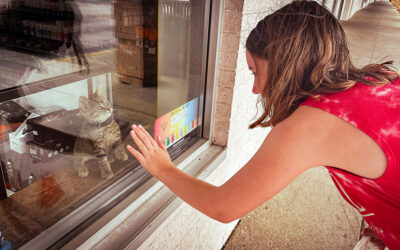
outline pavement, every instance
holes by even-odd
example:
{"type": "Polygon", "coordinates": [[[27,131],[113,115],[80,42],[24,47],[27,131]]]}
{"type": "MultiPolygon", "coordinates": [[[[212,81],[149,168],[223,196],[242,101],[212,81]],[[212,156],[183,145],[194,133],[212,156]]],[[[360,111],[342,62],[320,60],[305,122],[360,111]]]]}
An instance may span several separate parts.
{"type": "MultiPolygon", "coordinates": [[[[276,196],[242,218],[223,248],[224,250],[239,249],[353,249],[359,239],[361,221],[361,217],[355,209],[348,204],[340,195],[329,176],[326,169],[319,167],[308,170],[304,173],[276,196]]],[[[372,63],[393,60],[398,72],[400,68],[400,14],[389,1],[377,1],[356,13],[350,20],[342,22],[348,39],[349,48],[354,64],[359,67],[372,63]]],[[[370,243],[367,249],[377,249],[370,243]]]]}

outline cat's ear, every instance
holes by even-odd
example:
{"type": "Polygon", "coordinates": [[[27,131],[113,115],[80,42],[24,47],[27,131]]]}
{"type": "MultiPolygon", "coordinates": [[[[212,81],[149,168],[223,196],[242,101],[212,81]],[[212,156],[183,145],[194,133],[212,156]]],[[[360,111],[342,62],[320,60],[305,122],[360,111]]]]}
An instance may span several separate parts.
{"type": "Polygon", "coordinates": [[[88,98],[84,96],[80,96],[79,99],[79,106],[80,110],[85,111],[86,111],[89,109],[90,103],[89,105],[89,100],[88,98]]]}
{"type": "Polygon", "coordinates": [[[102,87],[103,86],[99,85],[95,93],[96,96],[103,96],[102,93],[102,87]]]}

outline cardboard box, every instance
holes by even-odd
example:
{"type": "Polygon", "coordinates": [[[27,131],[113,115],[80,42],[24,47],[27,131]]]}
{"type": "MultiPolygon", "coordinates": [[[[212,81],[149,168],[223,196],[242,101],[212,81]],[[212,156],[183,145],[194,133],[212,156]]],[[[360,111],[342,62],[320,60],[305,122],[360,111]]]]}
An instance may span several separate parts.
{"type": "Polygon", "coordinates": [[[143,84],[143,79],[141,79],[137,78],[124,75],[121,75],[119,79],[122,82],[133,85],[137,86],[144,87],[143,84]]]}
{"type": "Polygon", "coordinates": [[[115,34],[116,38],[124,39],[129,40],[136,40],[138,39],[134,33],[128,33],[116,32],[115,34]]]}
{"type": "Polygon", "coordinates": [[[120,40],[119,43],[117,53],[117,72],[121,75],[131,76],[138,78],[143,79],[144,75],[144,54],[143,49],[135,45],[133,41],[125,40],[120,40]]]}

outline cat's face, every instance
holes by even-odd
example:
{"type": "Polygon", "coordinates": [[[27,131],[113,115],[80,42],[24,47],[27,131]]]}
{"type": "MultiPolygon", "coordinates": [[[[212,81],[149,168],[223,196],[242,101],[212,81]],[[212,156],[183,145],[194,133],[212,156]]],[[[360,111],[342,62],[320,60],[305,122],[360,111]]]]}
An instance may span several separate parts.
{"type": "Polygon", "coordinates": [[[90,123],[95,124],[99,124],[105,121],[110,117],[112,113],[112,109],[107,99],[105,98],[97,91],[90,99],[84,96],[80,96],[79,101],[79,110],[81,115],[90,123]]]}

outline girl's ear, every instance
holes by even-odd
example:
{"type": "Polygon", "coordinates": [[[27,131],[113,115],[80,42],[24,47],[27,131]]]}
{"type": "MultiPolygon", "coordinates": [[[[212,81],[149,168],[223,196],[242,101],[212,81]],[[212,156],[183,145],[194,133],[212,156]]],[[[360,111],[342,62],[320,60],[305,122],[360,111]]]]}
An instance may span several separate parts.
{"type": "Polygon", "coordinates": [[[80,96],[79,99],[79,109],[83,111],[87,111],[88,110],[90,105],[89,101],[90,101],[87,97],[83,96],[80,96]]]}

